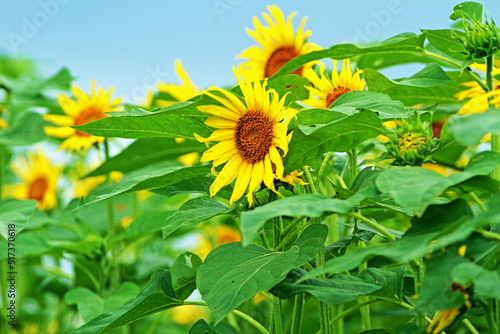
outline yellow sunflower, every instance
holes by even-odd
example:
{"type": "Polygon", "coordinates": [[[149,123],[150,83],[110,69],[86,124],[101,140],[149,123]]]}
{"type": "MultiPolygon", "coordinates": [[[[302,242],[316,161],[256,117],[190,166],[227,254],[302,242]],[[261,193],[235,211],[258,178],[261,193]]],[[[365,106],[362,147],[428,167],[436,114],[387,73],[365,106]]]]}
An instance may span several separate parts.
{"type": "Polygon", "coordinates": [[[357,69],[355,73],[352,73],[349,59],[344,59],[342,62],[342,67],[340,73],[338,72],[337,65],[337,61],[333,59],[333,70],[330,79],[325,73],[325,65],[322,63],[319,64],[319,75],[312,69],[307,70],[304,75],[307,79],[311,82],[312,86],[305,86],[310,92],[310,98],[302,102],[312,107],[319,108],[327,108],[342,95],[351,91],[363,91],[366,85],[364,80],[360,78],[362,70],[357,69]]]}
{"type": "Polygon", "coordinates": [[[188,74],[185,69],[184,69],[180,60],[175,61],[174,69],[177,76],[181,81],[181,84],[173,84],[161,82],[158,85],[158,92],[167,94],[171,96],[173,100],[166,100],[158,99],[156,103],[161,107],[167,107],[174,104],[178,102],[183,102],[188,100],[196,96],[201,94],[201,92],[192,82],[188,74]]]}
{"type": "Polygon", "coordinates": [[[240,198],[248,188],[248,200],[251,206],[253,202],[252,192],[263,182],[270,189],[276,192],[273,182],[275,178],[283,179],[284,168],[282,158],[288,151],[287,127],[291,117],[293,117],[294,111],[284,108],[285,97],[280,99],[277,92],[272,89],[267,89],[267,83],[242,81],[237,72],[235,73],[244,98],[244,102],[237,96],[231,92],[215,87],[209,88],[223,94],[223,97],[209,92],[203,92],[223,105],[214,105],[198,106],[200,111],[213,115],[206,120],[205,124],[217,129],[206,139],[195,135],[200,142],[218,141],[218,143],[204,152],[200,161],[213,161],[213,171],[217,176],[210,189],[211,196],[215,195],[221,188],[229,184],[236,179],[234,188],[230,201],[232,203],[240,198]],[[217,175],[214,168],[225,163],[225,165],[217,175]]]}
{"type": "MultiPolygon", "coordinates": [[[[468,88],[454,95],[460,102],[468,98],[469,100],[459,109],[458,114],[466,114],[481,113],[487,111],[489,108],[491,97],[491,103],[497,107],[495,108],[500,108],[500,80],[493,79],[494,90],[486,93],[481,86],[475,81],[461,83],[461,85],[468,88]]],[[[493,76],[500,74],[500,60],[495,60],[495,66],[492,72],[493,76]]],[[[479,70],[484,73],[486,72],[486,65],[480,64],[474,64],[469,67],[479,70]]]]}
{"type": "Polygon", "coordinates": [[[30,199],[37,201],[39,209],[44,210],[52,209],[57,206],[57,184],[62,171],[62,167],[53,165],[47,156],[39,149],[34,153],[28,153],[27,158],[20,158],[12,164],[12,170],[21,178],[23,182],[19,184],[9,185],[5,187],[7,197],[17,198],[25,200],[30,199]]]}
{"type": "Polygon", "coordinates": [[[6,129],[8,126],[7,120],[6,122],[4,119],[0,118],[0,129],[6,129]]]}
{"type": "MultiPolygon", "coordinates": [[[[307,39],[311,34],[311,30],[305,30],[305,25],[308,17],[303,18],[297,31],[293,30],[292,19],[298,13],[294,12],[285,19],[284,15],[280,8],[276,5],[266,6],[270,14],[266,13],[262,14],[264,19],[268,26],[264,26],[257,17],[252,18],[255,30],[246,29],[247,33],[256,40],[259,45],[244,50],[237,58],[248,60],[239,65],[239,69],[244,79],[254,81],[263,79],[273,75],[285,64],[292,59],[301,55],[320,49],[320,47],[315,44],[308,42],[307,39]]],[[[310,62],[291,73],[293,74],[302,75],[304,71],[312,66],[317,62],[310,62]]]]}
{"type": "Polygon", "coordinates": [[[87,134],[70,127],[74,125],[80,125],[107,117],[106,112],[113,111],[119,111],[118,107],[122,101],[121,97],[112,99],[113,86],[107,91],[101,87],[97,93],[95,86],[96,82],[92,80],[91,89],[91,94],[87,95],[78,85],[73,85],[71,90],[76,100],[76,101],[62,94],[58,96],[58,101],[63,110],[66,115],[54,115],[52,114],[44,115],[44,119],[54,123],[57,127],[48,126],[44,128],[47,135],[59,138],[68,138],[61,144],[60,149],[67,149],[70,151],[76,151],[83,153],[89,149],[94,143],[102,143],[105,138],[87,134]]]}

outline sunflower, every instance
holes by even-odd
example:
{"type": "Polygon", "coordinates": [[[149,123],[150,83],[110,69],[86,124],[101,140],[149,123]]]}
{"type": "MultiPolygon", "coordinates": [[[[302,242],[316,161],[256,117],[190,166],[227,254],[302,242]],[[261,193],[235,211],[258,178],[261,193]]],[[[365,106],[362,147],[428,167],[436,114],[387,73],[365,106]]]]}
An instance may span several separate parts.
{"type": "Polygon", "coordinates": [[[319,108],[327,108],[342,95],[351,91],[363,91],[366,85],[364,80],[361,79],[362,70],[357,69],[353,75],[350,66],[349,58],[342,61],[342,67],[340,73],[338,73],[337,65],[337,61],[333,59],[333,70],[330,79],[325,73],[325,65],[322,63],[319,64],[319,75],[312,69],[307,70],[304,75],[307,79],[311,82],[312,86],[305,86],[310,92],[310,98],[302,102],[312,107],[319,108]]]}
{"type": "Polygon", "coordinates": [[[102,143],[105,138],[86,134],[69,126],[80,125],[107,117],[106,112],[113,111],[118,111],[118,107],[122,100],[121,98],[110,98],[114,89],[112,86],[107,93],[103,87],[97,92],[95,87],[96,83],[92,80],[91,89],[91,94],[87,95],[78,85],[73,85],[71,90],[72,94],[76,97],[76,101],[62,94],[58,96],[58,101],[63,110],[66,115],[54,115],[52,114],[44,115],[44,119],[54,123],[58,127],[45,127],[44,129],[47,135],[59,138],[68,138],[60,145],[60,149],[67,149],[70,151],[76,151],[83,153],[89,149],[94,143],[102,143]]]}
{"type": "MultiPolygon", "coordinates": [[[[469,100],[459,109],[458,114],[466,114],[481,113],[487,111],[491,103],[500,109],[500,81],[493,78],[493,85],[495,89],[489,92],[485,92],[483,88],[475,81],[461,83],[461,85],[468,88],[454,95],[460,102],[468,98],[469,100]]],[[[470,67],[485,73],[486,71],[486,66],[482,64],[472,64],[470,67]]],[[[495,60],[495,67],[492,72],[493,76],[500,74],[500,60],[495,60]]]]}
{"type": "MultiPolygon", "coordinates": [[[[305,25],[308,17],[303,18],[297,31],[295,33],[292,23],[292,19],[297,13],[295,12],[289,15],[286,20],[280,8],[276,5],[266,6],[270,14],[263,13],[263,17],[265,21],[269,26],[263,26],[257,17],[252,18],[255,30],[246,29],[246,32],[258,42],[259,46],[253,46],[243,51],[237,58],[248,60],[239,65],[239,69],[244,79],[253,81],[264,79],[273,75],[286,63],[292,59],[301,55],[320,49],[320,47],[315,44],[308,42],[307,39],[311,34],[311,30],[305,30],[305,25]]],[[[310,62],[291,73],[293,74],[302,75],[304,71],[308,69],[316,63],[310,62]]]]}
{"type": "Polygon", "coordinates": [[[62,167],[53,165],[39,148],[35,153],[28,153],[27,158],[20,158],[11,165],[12,169],[23,181],[23,183],[5,186],[7,196],[24,200],[31,199],[37,201],[39,210],[46,210],[51,209],[57,206],[57,184],[62,171],[62,167]]]}
{"type": "Polygon", "coordinates": [[[218,141],[218,143],[204,152],[200,161],[213,161],[213,171],[217,176],[210,188],[211,196],[215,195],[221,188],[229,184],[236,179],[234,188],[230,201],[232,203],[240,198],[248,188],[247,198],[251,206],[253,202],[252,192],[263,182],[270,189],[276,192],[273,182],[275,178],[283,179],[284,168],[282,158],[288,151],[287,127],[291,117],[293,117],[294,111],[284,108],[285,97],[279,98],[278,93],[272,89],[267,89],[267,82],[243,82],[236,71],[235,73],[244,98],[244,102],[237,96],[231,92],[215,87],[209,88],[218,92],[222,93],[223,97],[210,92],[203,92],[223,105],[214,105],[198,106],[200,111],[213,115],[205,121],[206,125],[217,128],[208,138],[196,137],[200,142],[218,141]],[[215,171],[215,167],[226,163],[218,175],[215,171]]]}
{"type": "Polygon", "coordinates": [[[167,94],[172,99],[166,100],[159,98],[156,102],[157,105],[161,107],[167,107],[174,104],[178,102],[183,102],[188,100],[196,96],[201,94],[201,92],[192,82],[188,74],[185,69],[184,69],[180,60],[175,61],[174,69],[177,76],[182,82],[181,84],[173,84],[161,82],[158,85],[158,92],[167,94]]]}

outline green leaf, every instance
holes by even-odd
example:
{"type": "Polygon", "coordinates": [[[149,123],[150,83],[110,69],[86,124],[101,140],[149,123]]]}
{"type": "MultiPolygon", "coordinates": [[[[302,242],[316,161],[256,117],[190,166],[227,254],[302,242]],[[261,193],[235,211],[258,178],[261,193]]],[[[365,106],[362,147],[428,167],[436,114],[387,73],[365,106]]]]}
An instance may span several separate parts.
{"type": "Polygon", "coordinates": [[[425,209],[434,201],[435,197],[450,187],[461,183],[479,175],[489,175],[494,168],[500,164],[500,154],[493,152],[486,151],[476,155],[470,162],[463,172],[452,175],[448,177],[443,176],[433,171],[419,167],[414,167],[392,168],[384,171],[379,174],[376,180],[376,185],[381,192],[390,194],[398,204],[407,209],[412,211],[415,215],[420,216],[424,213],[425,209]]]}
{"type": "Polygon", "coordinates": [[[467,57],[464,47],[459,38],[464,37],[465,33],[461,31],[457,30],[449,29],[443,29],[441,30],[423,30],[425,33],[427,38],[433,47],[434,47],[441,52],[457,60],[462,61],[467,57]]]}
{"type": "Polygon", "coordinates": [[[357,193],[348,199],[344,200],[338,199],[333,199],[323,195],[315,194],[309,194],[297,195],[281,199],[256,208],[250,211],[241,212],[241,229],[243,245],[249,245],[255,238],[259,229],[267,221],[275,217],[281,216],[300,217],[298,216],[319,217],[326,213],[348,213],[353,207],[367,196],[369,190],[365,190],[357,193]]]}
{"type": "Polygon", "coordinates": [[[104,300],[98,295],[94,292],[86,288],[80,287],[76,287],[67,292],[64,297],[64,301],[69,305],[77,305],[78,310],[84,321],[87,322],[91,320],[102,313],[104,309],[104,300]]]}
{"type": "Polygon", "coordinates": [[[294,266],[298,267],[302,265],[307,261],[313,259],[318,252],[322,249],[326,240],[328,233],[328,229],[326,225],[316,224],[312,224],[307,227],[301,234],[297,240],[295,241],[293,245],[298,247],[300,251],[298,257],[294,266]]]}
{"type": "Polygon", "coordinates": [[[160,212],[156,211],[149,212],[143,212],[135,218],[130,225],[116,236],[117,240],[134,239],[145,235],[160,232],[164,224],[166,217],[167,217],[175,212],[173,211],[160,212]]]}
{"type": "Polygon", "coordinates": [[[380,119],[375,113],[368,111],[361,111],[361,112],[322,126],[315,127],[299,125],[299,129],[294,130],[290,144],[289,151],[285,159],[285,175],[310,163],[314,160],[320,158],[325,152],[345,152],[355,147],[366,140],[382,134],[386,131],[380,119]]]}
{"type": "Polygon", "coordinates": [[[9,145],[30,145],[38,142],[46,138],[46,136],[43,127],[46,123],[42,118],[42,117],[39,113],[31,112],[23,112],[12,126],[0,132],[0,144],[9,145]]]}
{"type": "MultiPolygon", "coordinates": [[[[412,220],[412,226],[401,239],[375,246],[360,249],[332,259],[326,262],[323,268],[318,268],[308,273],[304,279],[327,273],[339,273],[356,268],[364,261],[370,260],[371,265],[379,267],[388,264],[394,265],[405,264],[409,261],[423,256],[430,251],[438,251],[442,248],[454,243],[464,240],[470,235],[479,223],[469,220],[465,226],[462,222],[467,218],[471,219],[472,213],[466,202],[462,200],[457,200],[448,204],[430,206],[421,218],[412,220]],[[439,242],[432,241],[439,239],[439,242]]],[[[492,216],[479,218],[482,221],[491,220],[492,216]]],[[[495,211],[493,217],[497,217],[500,213],[495,211]]]]}
{"type": "Polygon", "coordinates": [[[464,2],[457,5],[453,8],[453,12],[450,17],[450,19],[455,20],[464,18],[472,21],[482,21],[483,15],[483,5],[480,3],[470,1],[468,2],[464,2]]]}
{"type": "MultiPolygon", "coordinates": [[[[153,190],[151,191],[157,194],[168,198],[171,197],[184,194],[209,194],[209,189],[215,178],[213,175],[203,177],[199,177],[191,179],[182,180],[174,184],[153,190]]],[[[220,190],[217,194],[218,197],[229,199],[232,193],[232,186],[228,185],[220,190]]]]}
{"type": "Polygon", "coordinates": [[[310,53],[294,58],[283,66],[275,75],[277,77],[291,72],[309,62],[326,58],[339,59],[345,59],[366,54],[394,55],[413,54],[423,54],[425,51],[423,44],[425,36],[408,33],[400,36],[396,36],[375,46],[367,47],[362,47],[352,44],[337,44],[328,49],[310,52],[310,53]]]}
{"type": "Polygon", "coordinates": [[[79,328],[71,332],[73,334],[94,334],[105,333],[124,325],[138,320],[150,314],[178,306],[184,305],[182,301],[174,299],[169,272],[165,270],[157,270],[152,276],[149,282],[138,296],[132,301],[118,310],[102,314],[79,328]]]}
{"type": "Polygon", "coordinates": [[[398,267],[391,270],[387,270],[379,268],[371,267],[373,268],[368,268],[360,273],[357,277],[361,278],[364,282],[378,285],[384,288],[375,293],[377,295],[381,295],[392,298],[395,296],[399,299],[403,298],[402,297],[402,291],[404,283],[404,275],[405,267],[398,267]]]}
{"type": "Polygon", "coordinates": [[[419,87],[433,87],[453,82],[447,75],[439,65],[435,63],[430,63],[421,70],[413,75],[398,82],[401,85],[419,87]]]}
{"type": "Polygon", "coordinates": [[[382,286],[365,282],[360,278],[343,274],[336,274],[332,275],[327,279],[322,279],[314,278],[301,280],[307,272],[299,268],[290,272],[285,280],[276,285],[271,291],[274,294],[283,299],[287,299],[296,294],[306,292],[317,298],[321,301],[333,305],[341,305],[351,301],[357,300],[359,297],[368,295],[382,288],[382,286]],[[296,282],[300,280],[299,284],[296,282]]]}
{"type": "Polygon", "coordinates": [[[196,133],[202,136],[208,137],[213,130],[203,123],[208,116],[195,108],[200,104],[191,102],[178,103],[154,113],[144,111],[133,115],[129,114],[113,113],[113,116],[105,118],[79,126],[75,126],[76,129],[93,135],[105,137],[134,138],[182,138],[196,140],[193,134],[196,133]]]}
{"type": "Polygon", "coordinates": [[[453,281],[465,286],[473,284],[474,288],[482,297],[500,299],[500,291],[498,288],[500,285],[500,276],[498,271],[491,271],[471,262],[464,262],[454,267],[451,275],[453,281]]]}
{"type": "Polygon", "coordinates": [[[179,210],[166,219],[164,227],[162,228],[163,238],[165,238],[178,229],[182,227],[188,228],[196,226],[206,220],[232,210],[220,202],[207,197],[201,197],[190,200],[181,206],[179,210]]]}
{"type": "Polygon", "coordinates": [[[199,319],[191,328],[188,334],[221,334],[217,331],[212,327],[204,320],[203,319],[199,319]]]}
{"type": "Polygon", "coordinates": [[[191,295],[191,294],[196,288],[196,269],[204,262],[195,254],[190,252],[186,252],[179,255],[175,261],[170,269],[170,271],[172,282],[172,286],[176,296],[181,300],[184,300],[191,295]]]}
{"type": "Polygon", "coordinates": [[[351,91],[353,92],[348,92],[340,96],[329,108],[329,109],[341,112],[350,115],[354,114],[356,110],[369,110],[377,113],[381,119],[385,120],[408,117],[404,109],[404,105],[399,101],[392,100],[388,95],[376,92],[364,91],[351,91]]]}
{"type": "Polygon", "coordinates": [[[273,77],[269,79],[268,84],[269,88],[275,89],[281,98],[287,94],[285,105],[287,105],[293,102],[307,99],[309,96],[309,91],[304,87],[310,85],[309,81],[305,78],[297,75],[289,75],[282,77],[273,77]]]}
{"type": "Polygon", "coordinates": [[[257,293],[269,289],[284,279],[286,275],[294,266],[299,255],[299,249],[294,247],[285,252],[272,251],[253,245],[242,247],[241,243],[229,243],[218,247],[209,254],[204,264],[198,268],[197,279],[197,285],[203,299],[207,302],[216,323],[220,322],[226,315],[245,301],[251,298],[257,293]]]}
{"type": "Polygon", "coordinates": [[[389,79],[379,72],[369,68],[366,68],[363,73],[367,86],[370,91],[380,92],[389,95],[392,99],[402,101],[404,105],[409,107],[418,104],[434,104],[438,103],[443,104],[457,104],[458,102],[454,96],[457,92],[457,84],[469,77],[465,75],[460,77],[459,72],[446,72],[447,76],[454,80],[450,83],[432,87],[417,87],[402,85],[389,79]]]}
{"type": "Polygon", "coordinates": [[[138,169],[155,162],[172,159],[176,160],[180,156],[187,153],[203,151],[206,147],[202,144],[196,141],[187,141],[180,143],[176,143],[174,139],[168,138],[146,138],[137,140],[121,152],[107,160],[101,165],[86,176],[88,177],[107,174],[112,171],[118,171],[125,173],[138,169]]]}
{"type": "Polygon", "coordinates": [[[92,198],[87,202],[83,206],[98,202],[117,195],[143,190],[147,190],[159,188],[176,183],[177,182],[184,179],[208,175],[210,167],[206,166],[185,167],[183,166],[171,166],[163,167],[164,163],[149,165],[147,167],[137,171],[137,173],[129,175],[126,179],[121,181],[117,186],[108,193],[99,195],[92,198]]]}
{"type": "Polygon", "coordinates": [[[482,138],[487,134],[490,133],[500,134],[500,109],[491,109],[486,112],[468,115],[455,115],[450,118],[449,125],[450,129],[459,143],[469,146],[477,145],[482,138]]]}
{"type": "Polygon", "coordinates": [[[22,231],[25,227],[29,219],[32,215],[37,205],[37,201],[31,200],[7,199],[0,201],[0,234],[7,240],[9,236],[9,229],[8,227],[11,223],[15,225],[15,233],[17,234],[22,231]]]}

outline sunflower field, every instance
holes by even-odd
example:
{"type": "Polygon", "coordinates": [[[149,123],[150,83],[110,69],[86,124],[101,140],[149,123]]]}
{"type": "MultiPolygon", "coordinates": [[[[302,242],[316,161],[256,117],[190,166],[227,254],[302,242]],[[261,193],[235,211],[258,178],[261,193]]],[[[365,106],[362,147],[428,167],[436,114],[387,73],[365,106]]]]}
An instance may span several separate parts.
{"type": "Polygon", "coordinates": [[[378,43],[345,43],[323,48],[313,43],[307,20],[269,4],[246,31],[255,44],[238,54],[233,86],[197,88],[179,59],[172,65],[180,83],[159,82],[144,102],[127,101],[94,80],[89,88],[76,85],[74,76],[66,67],[51,76],[41,76],[32,60],[0,55],[0,333],[25,334],[166,333],[219,334],[500,333],[500,30],[486,7],[476,1],[450,5],[450,16],[442,18],[442,29],[399,34],[378,43]],[[404,66],[416,69],[410,76],[388,76],[386,71],[404,66]]]}

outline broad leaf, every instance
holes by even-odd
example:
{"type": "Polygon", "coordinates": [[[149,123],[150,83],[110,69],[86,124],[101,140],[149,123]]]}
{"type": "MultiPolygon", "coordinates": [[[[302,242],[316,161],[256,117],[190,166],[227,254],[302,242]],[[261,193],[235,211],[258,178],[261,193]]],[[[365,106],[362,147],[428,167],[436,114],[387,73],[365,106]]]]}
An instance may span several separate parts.
{"type": "Polygon", "coordinates": [[[220,202],[207,197],[201,197],[190,200],[181,206],[180,209],[166,219],[164,227],[162,228],[163,238],[165,238],[178,229],[182,227],[186,228],[195,226],[206,220],[232,210],[220,202]]]}
{"type": "Polygon", "coordinates": [[[377,136],[384,133],[386,130],[380,119],[375,113],[368,111],[362,111],[356,114],[322,126],[316,127],[299,125],[299,129],[294,130],[290,145],[290,149],[285,159],[285,175],[308,164],[312,161],[319,158],[326,152],[345,152],[355,147],[366,140],[377,136]]]}
{"type": "Polygon", "coordinates": [[[498,288],[500,285],[500,276],[498,271],[491,271],[471,262],[466,262],[458,265],[453,269],[452,275],[453,281],[465,286],[472,284],[477,293],[486,298],[494,298],[500,301],[500,291],[498,288]]]}
{"type": "Polygon", "coordinates": [[[319,217],[326,213],[348,213],[356,204],[365,199],[368,194],[370,189],[358,192],[348,199],[344,200],[330,198],[323,195],[308,194],[292,196],[272,202],[260,207],[255,208],[254,210],[242,212],[241,217],[241,228],[243,244],[248,245],[254,240],[260,227],[267,221],[275,217],[281,216],[300,217],[298,216],[319,217]]]}
{"type": "Polygon", "coordinates": [[[479,113],[470,115],[455,115],[450,119],[449,124],[450,129],[459,143],[469,146],[477,145],[479,142],[486,134],[491,133],[500,134],[500,109],[492,109],[483,113],[479,113]]]}
{"type": "Polygon", "coordinates": [[[12,126],[4,130],[0,131],[0,144],[9,145],[30,145],[38,142],[46,138],[46,134],[44,133],[43,126],[47,123],[42,118],[41,114],[27,111],[22,113],[12,126]]]}
{"type": "Polygon", "coordinates": [[[174,262],[170,269],[170,271],[172,282],[172,287],[178,299],[183,300],[190,296],[192,292],[196,289],[196,270],[203,262],[196,254],[189,252],[181,253],[174,262]]]}
{"type": "Polygon", "coordinates": [[[377,113],[381,119],[386,120],[406,117],[407,115],[404,109],[404,105],[399,101],[392,100],[388,95],[376,92],[362,91],[351,91],[353,92],[348,92],[340,96],[329,108],[330,109],[352,115],[357,110],[369,110],[377,113]]]}
{"type": "Polygon", "coordinates": [[[299,247],[294,247],[285,252],[272,251],[253,245],[242,247],[241,243],[230,243],[218,247],[209,254],[204,264],[199,267],[196,280],[198,289],[209,307],[216,323],[220,322],[226,315],[245,301],[251,298],[257,293],[269,289],[284,279],[286,275],[294,266],[299,255],[299,247]]]}
{"type": "Polygon", "coordinates": [[[176,159],[181,155],[193,152],[199,152],[205,149],[205,146],[196,141],[186,141],[182,143],[176,143],[174,139],[166,138],[146,138],[137,140],[121,152],[109,159],[85,177],[89,177],[106,174],[112,171],[118,171],[125,173],[138,169],[150,164],[160,161],[172,159],[176,159]]]}
{"type": "Polygon", "coordinates": [[[191,328],[188,334],[221,334],[217,331],[204,320],[203,319],[199,319],[191,328]]]}
{"type": "Polygon", "coordinates": [[[467,19],[471,21],[482,21],[483,17],[483,5],[477,2],[467,1],[469,2],[464,2],[457,5],[453,8],[453,12],[450,17],[450,19],[455,20],[463,18],[467,19]]]}
{"type": "Polygon", "coordinates": [[[294,266],[298,267],[302,265],[307,261],[312,259],[323,247],[327,237],[328,233],[328,229],[326,225],[316,224],[312,224],[307,227],[301,234],[298,239],[294,242],[294,246],[296,246],[300,249],[299,255],[294,266]]]}
{"type": "Polygon", "coordinates": [[[37,202],[33,200],[26,200],[8,199],[0,201],[0,234],[7,240],[9,236],[9,225],[15,225],[14,230],[15,234],[17,234],[23,230],[29,219],[32,215],[37,205],[37,202]]]}

